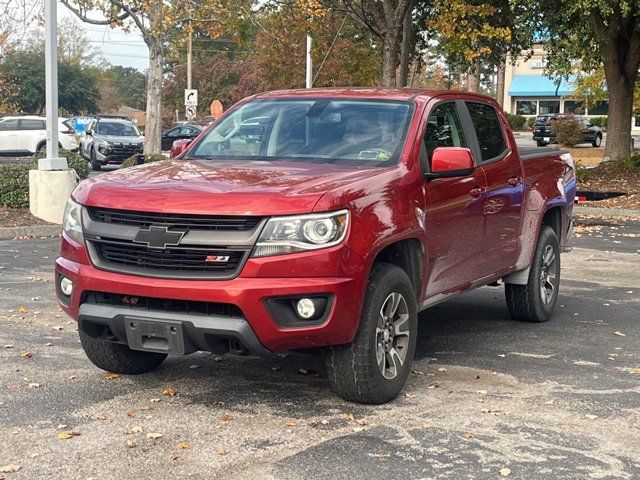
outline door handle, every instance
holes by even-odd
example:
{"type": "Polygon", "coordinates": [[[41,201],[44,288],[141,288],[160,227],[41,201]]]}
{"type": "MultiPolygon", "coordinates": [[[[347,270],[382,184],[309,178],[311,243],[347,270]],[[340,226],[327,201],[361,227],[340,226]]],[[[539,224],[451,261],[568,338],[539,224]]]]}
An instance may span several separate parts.
{"type": "Polygon", "coordinates": [[[520,177],[514,176],[512,176],[508,181],[509,185],[516,187],[520,182],[520,177]]]}
{"type": "Polygon", "coordinates": [[[482,187],[476,187],[472,189],[469,192],[471,196],[477,198],[481,196],[485,189],[482,187]]]}

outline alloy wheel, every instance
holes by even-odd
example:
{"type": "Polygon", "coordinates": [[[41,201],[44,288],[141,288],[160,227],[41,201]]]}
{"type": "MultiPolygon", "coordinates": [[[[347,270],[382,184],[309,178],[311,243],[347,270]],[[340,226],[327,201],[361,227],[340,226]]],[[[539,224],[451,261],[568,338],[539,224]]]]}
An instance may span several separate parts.
{"type": "Polygon", "coordinates": [[[410,336],[409,325],[409,312],[406,300],[399,292],[393,292],[387,296],[380,310],[378,324],[376,328],[376,358],[378,366],[383,376],[387,379],[392,379],[397,376],[406,360],[410,336]]]}
{"type": "Polygon", "coordinates": [[[544,304],[547,305],[552,302],[557,285],[556,258],[555,252],[552,245],[547,245],[542,256],[542,264],[540,276],[540,287],[541,297],[544,304]]]}

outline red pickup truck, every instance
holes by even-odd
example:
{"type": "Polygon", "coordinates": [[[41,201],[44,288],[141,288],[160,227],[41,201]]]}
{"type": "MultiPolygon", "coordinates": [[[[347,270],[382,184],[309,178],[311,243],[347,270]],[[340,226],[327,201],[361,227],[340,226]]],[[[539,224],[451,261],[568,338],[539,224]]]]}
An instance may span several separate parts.
{"type": "Polygon", "coordinates": [[[503,280],[509,312],[516,320],[538,322],[548,321],[556,304],[560,278],[560,254],[568,243],[576,182],[571,155],[553,149],[520,151],[498,105],[488,97],[460,92],[381,89],[312,89],[263,93],[241,101],[189,145],[179,158],[130,168],[84,180],[72,194],[65,216],[60,255],[56,262],[56,292],[61,307],[78,321],[81,343],[89,359],[100,368],[116,373],[140,374],[158,367],[168,354],[186,354],[196,351],[269,356],[279,351],[304,350],[324,353],[329,383],[337,394],[350,401],[379,404],[397,397],[412,367],[419,311],[469,290],[503,280]]]}

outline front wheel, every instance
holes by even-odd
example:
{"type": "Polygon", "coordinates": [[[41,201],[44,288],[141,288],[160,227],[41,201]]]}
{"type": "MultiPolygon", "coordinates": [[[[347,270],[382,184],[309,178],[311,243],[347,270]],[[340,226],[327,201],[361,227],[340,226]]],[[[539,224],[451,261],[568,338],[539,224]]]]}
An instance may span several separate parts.
{"type": "Polygon", "coordinates": [[[506,284],[505,289],[507,306],[511,315],[514,320],[532,322],[545,322],[549,319],[554,309],[558,296],[560,277],[560,259],[559,242],[553,228],[542,225],[541,231],[526,285],[506,284]]]}
{"type": "Polygon", "coordinates": [[[96,158],[95,150],[91,147],[90,156],[90,160],[91,170],[94,171],[100,171],[101,169],[101,165],[99,161],[96,158]]]}
{"type": "Polygon", "coordinates": [[[370,277],[358,330],[352,344],[332,347],[326,355],[327,372],[333,391],[345,400],[365,404],[381,404],[396,398],[404,386],[409,373],[415,350],[417,331],[417,309],[415,292],[405,271],[394,265],[381,263],[374,265],[370,277]]]}
{"type": "Polygon", "coordinates": [[[592,146],[596,148],[600,147],[602,143],[602,136],[598,134],[598,135],[595,136],[593,142],[592,141],[592,146]]]}
{"type": "Polygon", "coordinates": [[[140,374],[149,372],[155,369],[164,361],[167,356],[166,354],[133,350],[126,345],[111,342],[93,337],[79,329],[79,334],[82,346],[89,360],[97,367],[109,372],[123,374],[140,374]]]}

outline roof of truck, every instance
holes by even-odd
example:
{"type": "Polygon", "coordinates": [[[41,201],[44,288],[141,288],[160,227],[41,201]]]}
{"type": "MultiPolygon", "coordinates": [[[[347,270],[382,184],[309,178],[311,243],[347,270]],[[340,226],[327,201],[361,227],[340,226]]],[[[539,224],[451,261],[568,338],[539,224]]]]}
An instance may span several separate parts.
{"type": "Polygon", "coordinates": [[[344,87],[336,87],[334,88],[323,88],[301,89],[281,90],[266,92],[257,95],[253,98],[275,98],[298,97],[306,98],[329,97],[356,98],[366,98],[396,100],[405,101],[417,96],[427,97],[431,97],[449,93],[462,96],[467,95],[476,97],[489,98],[483,95],[455,90],[432,90],[412,88],[366,88],[344,87]]]}

